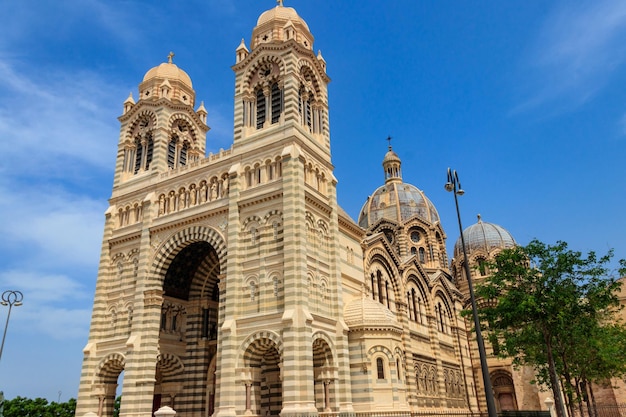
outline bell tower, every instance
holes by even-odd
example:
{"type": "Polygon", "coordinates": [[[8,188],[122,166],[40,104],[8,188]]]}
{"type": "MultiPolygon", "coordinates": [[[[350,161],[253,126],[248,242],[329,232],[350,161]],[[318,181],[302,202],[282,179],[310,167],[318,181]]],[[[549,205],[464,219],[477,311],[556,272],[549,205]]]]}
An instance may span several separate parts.
{"type": "Polygon", "coordinates": [[[313,51],[313,37],[305,21],[291,8],[282,6],[282,0],[278,6],[265,12],[260,16],[252,33],[251,50],[247,48],[243,39],[236,52],[236,63],[233,67],[236,76],[235,89],[235,146],[257,146],[267,138],[269,133],[288,129],[330,161],[330,145],[327,84],[330,80],[326,73],[326,63],[319,51],[316,56],[313,51]]]}
{"type": "Polygon", "coordinates": [[[124,103],[124,113],[118,118],[122,125],[115,174],[115,185],[134,179],[144,177],[150,172],[165,172],[197,162],[205,155],[206,133],[210,130],[206,124],[207,113],[202,103],[194,112],[195,96],[190,77],[173,63],[174,53],[169,52],[168,61],[148,70],[139,86],[139,97],[136,103],[131,93],[124,103]]]}
{"type": "Polygon", "coordinates": [[[305,21],[293,9],[279,4],[259,16],[248,48],[243,40],[235,52],[234,134],[232,148],[206,155],[207,112],[202,104],[195,110],[195,95],[190,77],[173,63],[171,52],[167,61],[149,70],[140,82],[138,100],[130,96],[124,103],[113,190],[107,211],[89,340],[85,348],[77,413],[93,412],[104,417],[112,414],[119,377],[123,373],[121,417],[143,417],[166,405],[184,416],[222,417],[249,416],[311,417],[327,412],[343,415],[353,414],[347,327],[343,319],[342,266],[338,204],[330,150],[326,64],[320,53],[313,53],[313,37],[305,21]]]}

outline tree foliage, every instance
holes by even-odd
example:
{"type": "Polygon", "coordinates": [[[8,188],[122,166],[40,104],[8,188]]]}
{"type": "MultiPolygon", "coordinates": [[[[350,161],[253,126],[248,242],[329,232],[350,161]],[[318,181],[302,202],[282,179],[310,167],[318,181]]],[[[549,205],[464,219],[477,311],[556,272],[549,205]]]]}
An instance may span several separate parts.
{"type": "Polygon", "coordinates": [[[74,417],[76,406],[76,400],[72,398],[63,403],[49,402],[45,399],[41,398],[31,399],[18,396],[11,400],[5,400],[4,405],[4,417],[74,417]]]}
{"type": "MultiPolygon", "coordinates": [[[[488,265],[493,274],[477,287],[476,295],[483,300],[479,309],[480,321],[487,323],[491,338],[497,338],[500,355],[512,358],[515,365],[528,365],[535,368],[538,382],[552,388],[558,415],[564,414],[564,406],[560,400],[560,386],[564,387],[569,408],[589,399],[591,384],[626,375],[626,330],[618,321],[615,314],[620,306],[617,292],[621,285],[608,269],[613,253],[598,257],[593,251],[584,256],[579,252],[570,250],[564,241],[550,246],[534,239],[527,245],[504,250],[488,265]]],[[[620,274],[626,273],[626,261],[620,260],[620,274]]]]}

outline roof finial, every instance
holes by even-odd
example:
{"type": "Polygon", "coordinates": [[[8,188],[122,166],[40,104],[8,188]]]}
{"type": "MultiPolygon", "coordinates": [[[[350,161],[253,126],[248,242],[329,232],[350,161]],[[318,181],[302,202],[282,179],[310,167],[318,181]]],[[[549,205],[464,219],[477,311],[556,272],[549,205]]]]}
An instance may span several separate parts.
{"type": "Polygon", "coordinates": [[[279,7],[283,7],[283,0],[276,0],[276,2],[279,7]]]}
{"type": "Polygon", "coordinates": [[[387,140],[389,145],[388,146],[389,150],[391,150],[392,149],[391,144],[392,137],[390,136],[388,136],[386,140],[387,140]]]}
{"type": "Polygon", "coordinates": [[[172,60],[175,55],[174,53],[170,51],[170,52],[167,57],[168,57],[168,63],[171,64],[173,63],[172,60]]]}
{"type": "Polygon", "coordinates": [[[481,215],[482,214],[477,214],[477,219],[480,224],[482,222],[481,215]]]}

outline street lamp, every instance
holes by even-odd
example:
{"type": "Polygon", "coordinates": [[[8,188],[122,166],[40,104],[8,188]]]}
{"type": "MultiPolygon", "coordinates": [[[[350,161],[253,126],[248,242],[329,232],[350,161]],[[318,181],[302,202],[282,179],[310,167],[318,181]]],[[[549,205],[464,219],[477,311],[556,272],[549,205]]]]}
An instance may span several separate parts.
{"type": "Polygon", "coordinates": [[[476,302],[466,249],[457,196],[461,196],[465,193],[461,186],[456,170],[453,171],[448,167],[447,176],[447,180],[445,187],[446,191],[453,192],[455,203],[457,216],[461,239],[461,246],[463,251],[465,272],[468,284],[476,335],[476,339],[478,347],[487,405],[487,409],[489,417],[497,417],[497,412],[494,399],[491,381],[489,375],[484,342],[477,310],[476,302]]]}
{"type": "Polygon", "coordinates": [[[8,290],[2,293],[0,304],[4,306],[9,306],[9,309],[7,317],[3,335],[2,342],[0,346],[0,358],[1,360],[5,340],[11,311],[13,306],[17,307],[22,305],[23,295],[20,291],[8,290]]]}

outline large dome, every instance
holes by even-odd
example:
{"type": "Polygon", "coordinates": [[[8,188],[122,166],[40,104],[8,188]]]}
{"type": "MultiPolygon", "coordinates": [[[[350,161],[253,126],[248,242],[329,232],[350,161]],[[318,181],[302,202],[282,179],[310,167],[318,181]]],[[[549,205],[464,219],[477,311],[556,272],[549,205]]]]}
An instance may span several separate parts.
{"type": "Polygon", "coordinates": [[[396,182],[389,182],[375,190],[365,203],[360,213],[358,222],[361,227],[367,228],[383,218],[398,222],[404,222],[415,216],[431,224],[438,223],[440,219],[435,207],[422,191],[412,185],[400,181],[396,182]]]}
{"type": "Polygon", "coordinates": [[[142,82],[145,82],[155,78],[160,79],[166,79],[170,81],[179,81],[181,82],[191,89],[192,87],[192,83],[191,79],[187,73],[181,69],[171,62],[171,56],[169,62],[161,64],[149,70],[145,75],[142,82]]]}
{"type": "MultiPolygon", "coordinates": [[[[481,251],[487,254],[496,249],[502,249],[515,247],[516,243],[512,235],[505,229],[498,225],[491,223],[483,222],[479,214],[478,216],[478,222],[475,224],[466,228],[463,232],[466,248],[469,255],[477,251],[481,251]]],[[[459,237],[454,246],[454,257],[458,258],[462,256],[461,238],[459,237]]]]}
{"type": "Polygon", "coordinates": [[[362,207],[359,217],[358,225],[366,229],[383,218],[399,223],[403,223],[415,216],[430,224],[438,223],[440,219],[435,207],[422,191],[413,185],[402,182],[401,167],[401,160],[390,145],[382,163],[385,174],[385,184],[374,191],[362,207]]]}
{"type": "Polygon", "coordinates": [[[286,22],[290,21],[294,22],[298,22],[302,23],[305,28],[309,31],[309,28],[305,21],[298,15],[294,8],[289,7],[285,7],[281,5],[277,5],[277,6],[273,8],[262,13],[258,19],[257,26],[260,26],[268,22],[276,20],[286,22]]]}

